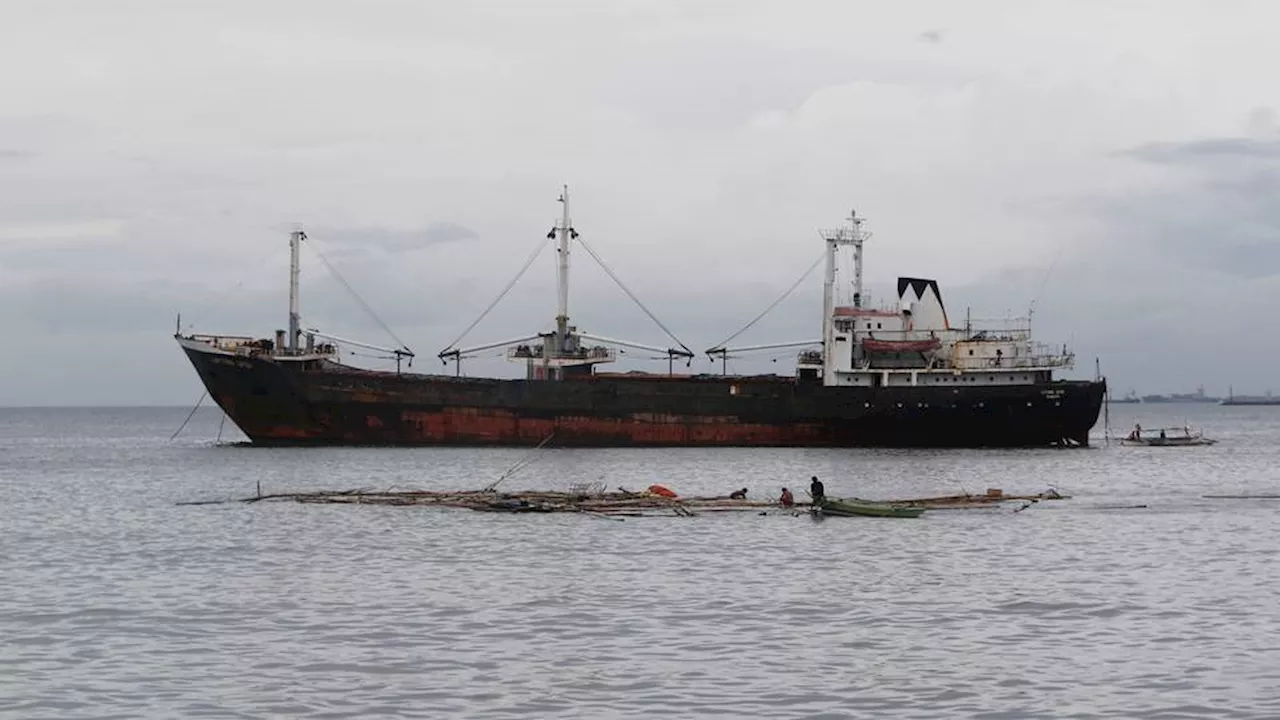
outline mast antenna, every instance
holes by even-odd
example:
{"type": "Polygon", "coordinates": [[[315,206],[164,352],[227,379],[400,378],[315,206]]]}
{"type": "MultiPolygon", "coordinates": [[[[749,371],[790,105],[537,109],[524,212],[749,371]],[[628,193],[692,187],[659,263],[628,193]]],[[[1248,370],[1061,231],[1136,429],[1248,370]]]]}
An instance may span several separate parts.
{"type": "Polygon", "coordinates": [[[300,260],[300,244],[307,237],[299,225],[290,235],[290,273],[289,296],[289,320],[288,353],[297,355],[300,330],[299,290],[300,260]]]}
{"type": "Polygon", "coordinates": [[[849,235],[849,241],[854,250],[854,258],[853,303],[855,307],[861,308],[863,300],[863,243],[871,235],[861,230],[863,218],[857,216],[855,209],[851,209],[847,231],[849,235]]]}
{"type": "Polygon", "coordinates": [[[557,250],[558,256],[557,276],[558,284],[558,310],[556,320],[556,348],[557,352],[564,348],[568,332],[568,312],[570,239],[578,236],[571,224],[568,186],[564,185],[558,201],[563,204],[561,222],[553,228],[548,237],[558,237],[559,241],[557,250]]]}

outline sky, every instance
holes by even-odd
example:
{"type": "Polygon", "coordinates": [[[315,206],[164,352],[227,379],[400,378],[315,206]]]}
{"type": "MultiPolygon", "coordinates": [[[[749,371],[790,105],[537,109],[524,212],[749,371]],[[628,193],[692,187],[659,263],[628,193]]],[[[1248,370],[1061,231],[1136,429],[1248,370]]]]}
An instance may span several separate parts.
{"type": "MultiPolygon", "coordinates": [[[[6,0],[0,14],[0,405],[190,405],[203,389],[172,337],[180,312],[184,331],[268,336],[287,321],[288,233],[299,225],[309,233],[302,268],[303,325],[377,344],[406,344],[417,353],[414,370],[454,372],[435,357],[481,314],[540,243],[547,246],[507,296],[460,343],[464,347],[548,330],[556,312],[555,257],[545,236],[559,215],[559,187],[569,185],[574,227],[623,282],[681,341],[697,352],[721,342],[783,293],[823,251],[817,229],[839,225],[852,208],[867,220],[866,280],[874,301],[889,301],[898,275],[936,278],[953,317],[969,306],[978,319],[1031,313],[1037,340],[1073,347],[1079,378],[1101,368],[1115,391],[1280,392],[1272,370],[1280,345],[1275,309],[1280,279],[1280,48],[1270,36],[1280,19],[1274,2],[1141,2],[703,2],[655,0],[432,3],[410,0],[209,2],[6,0]],[[376,313],[375,320],[328,270],[322,256],[376,313]]],[[[584,331],[658,346],[670,341],[580,248],[572,256],[570,317],[584,331]]],[[[820,336],[821,276],[815,273],[737,343],[760,344],[820,336]]],[[[731,372],[792,372],[794,351],[730,361],[731,372]]],[[[489,356],[465,362],[466,374],[520,375],[523,368],[489,356]]],[[[666,369],[642,352],[628,354],[619,368],[666,369]]],[[[718,367],[701,355],[686,370],[710,373],[718,367]]]]}

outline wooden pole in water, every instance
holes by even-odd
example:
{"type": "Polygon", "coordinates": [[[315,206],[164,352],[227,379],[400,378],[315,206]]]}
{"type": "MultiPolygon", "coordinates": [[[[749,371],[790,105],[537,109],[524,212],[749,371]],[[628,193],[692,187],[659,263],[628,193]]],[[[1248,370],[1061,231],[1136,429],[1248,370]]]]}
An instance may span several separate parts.
{"type": "MultiPolygon", "coordinates": [[[[1109,447],[1110,434],[1109,425],[1110,387],[1108,387],[1104,394],[1104,406],[1103,410],[1104,418],[1104,446],[1109,447]]],[[[1102,377],[1100,370],[1100,359],[1095,357],[1095,376],[1101,381],[1102,377]]]]}
{"type": "Polygon", "coordinates": [[[1104,446],[1109,447],[1110,432],[1109,427],[1109,416],[1110,394],[1109,387],[1106,393],[1104,403],[1104,446]]]}

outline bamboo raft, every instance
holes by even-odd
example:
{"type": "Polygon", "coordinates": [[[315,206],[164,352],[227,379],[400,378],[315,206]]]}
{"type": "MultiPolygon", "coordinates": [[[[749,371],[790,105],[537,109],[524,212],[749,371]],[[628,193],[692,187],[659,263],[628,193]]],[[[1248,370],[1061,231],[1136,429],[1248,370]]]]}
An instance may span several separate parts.
{"type": "MultiPolygon", "coordinates": [[[[770,510],[792,512],[808,509],[811,503],[798,502],[788,508],[775,501],[737,499],[726,497],[675,497],[644,491],[632,491],[622,488],[610,493],[601,489],[561,491],[530,491],[500,492],[494,489],[448,491],[363,489],[259,494],[246,498],[182,502],[177,505],[198,505],[271,501],[291,501],[308,504],[349,504],[403,506],[431,506],[489,512],[520,513],[543,513],[564,512],[611,516],[640,516],[669,514],[692,516],[707,512],[744,511],[766,512],[770,510]]],[[[937,497],[883,501],[938,510],[949,509],[991,508],[1012,501],[1025,502],[1020,510],[1042,500],[1067,499],[1053,489],[1034,495],[1007,495],[995,488],[981,495],[966,494],[937,497]]]]}

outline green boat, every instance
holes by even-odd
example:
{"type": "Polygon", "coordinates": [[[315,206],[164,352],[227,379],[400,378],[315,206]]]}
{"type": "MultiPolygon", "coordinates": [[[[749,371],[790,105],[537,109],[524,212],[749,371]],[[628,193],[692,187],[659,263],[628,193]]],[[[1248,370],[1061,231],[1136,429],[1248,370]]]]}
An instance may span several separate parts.
{"type": "Polygon", "coordinates": [[[913,506],[864,500],[853,498],[828,498],[823,499],[819,509],[823,514],[838,516],[859,516],[905,518],[915,518],[924,513],[926,508],[919,506],[913,506]]]}

